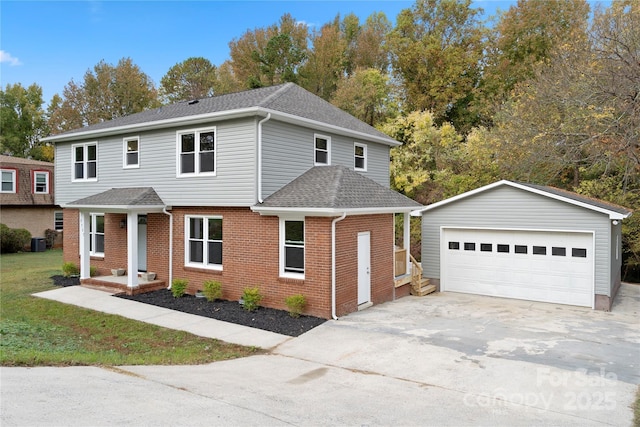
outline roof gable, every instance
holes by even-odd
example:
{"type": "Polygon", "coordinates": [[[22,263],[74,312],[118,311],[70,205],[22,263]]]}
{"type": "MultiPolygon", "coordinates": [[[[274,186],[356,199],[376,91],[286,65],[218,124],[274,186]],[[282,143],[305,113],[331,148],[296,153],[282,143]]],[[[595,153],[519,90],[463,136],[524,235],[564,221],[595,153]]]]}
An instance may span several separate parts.
{"type": "Polygon", "coordinates": [[[333,214],[345,212],[364,212],[374,213],[411,211],[422,205],[344,166],[315,166],[268,197],[260,204],[255,206],[251,209],[260,213],[289,211],[294,212],[312,212],[328,214],[333,214]]]}
{"type": "Polygon", "coordinates": [[[623,219],[629,217],[632,212],[626,208],[564,190],[553,187],[504,180],[496,182],[429,205],[422,209],[412,212],[412,215],[418,216],[425,212],[489,190],[497,187],[506,185],[517,189],[537,194],[608,215],[610,219],[623,219]]]}
{"type": "Polygon", "coordinates": [[[142,112],[73,130],[43,139],[50,142],[75,140],[85,138],[181,125],[198,121],[248,116],[266,116],[271,113],[276,119],[312,126],[322,125],[328,130],[343,131],[389,145],[400,145],[394,139],[336,107],[319,97],[292,83],[291,83],[227,94],[190,101],[185,101],[142,112]]]}

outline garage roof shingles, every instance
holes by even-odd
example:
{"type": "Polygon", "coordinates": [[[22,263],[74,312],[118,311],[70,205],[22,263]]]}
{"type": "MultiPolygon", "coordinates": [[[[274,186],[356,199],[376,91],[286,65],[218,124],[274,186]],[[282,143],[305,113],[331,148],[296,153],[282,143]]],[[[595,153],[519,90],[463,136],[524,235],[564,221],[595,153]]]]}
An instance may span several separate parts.
{"type": "Polygon", "coordinates": [[[560,189],[555,187],[545,186],[521,182],[517,182],[518,184],[566,198],[605,209],[606,209],[625,215],[631,213],[631,211],[623,207],[597,199],[592,198],[569,191],[560,189]]]}

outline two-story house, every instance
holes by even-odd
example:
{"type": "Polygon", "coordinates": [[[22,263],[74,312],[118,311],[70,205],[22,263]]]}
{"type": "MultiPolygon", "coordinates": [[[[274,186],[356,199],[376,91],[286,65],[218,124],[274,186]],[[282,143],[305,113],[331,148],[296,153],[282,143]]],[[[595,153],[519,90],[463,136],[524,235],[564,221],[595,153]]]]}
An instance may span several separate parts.
{"type": "Polygon", "coordinates": [[[65,224],[64,261],[79,262],[82,280],[89,280],[89,266],[96,266],[100,274],[109,275],[110,269],[123,268],[128,272],[124,290],[132,294],[159,285],[169,287],[173,278],[188,278],[190,294],[201,288],[204,280],[220,280],[224,299],[237,300],[245,287],[258,286],[264,297],[262,305],[283,309],[286,296],[303,293],[307,300],[306,313],[327,318],[341,315],[409,293],[407,287],[393,280],[409,261],[407,226],[400,263],[394,263],[394,214],[403,213],[406,225],[411,211],[422,206],[389,188],[389,154],[396,141],[293,83],[170,105],[49,137],[45,140],[55,143],[56,201],[63,207],[65,224]],[[157,282],[147,283],[139,278],[137,272],[155,271],[157,282]]]}
{"type": "Polygon", "coordinates": [[[0,200],[0,222],[11,228],[22,228],[27,230],[35,237],[45,237],[45,230],[63,231],[63,213],[61,208],[54,203],[54,163],[9,156],[0,155],[0,171],[1,177],[0,200]]]}

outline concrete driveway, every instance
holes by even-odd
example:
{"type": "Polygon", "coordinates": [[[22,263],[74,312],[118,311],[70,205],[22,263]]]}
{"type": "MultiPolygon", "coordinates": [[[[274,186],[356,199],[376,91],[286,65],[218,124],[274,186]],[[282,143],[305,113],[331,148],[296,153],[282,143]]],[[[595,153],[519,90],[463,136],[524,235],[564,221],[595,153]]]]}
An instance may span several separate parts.
{"type": "Polygon", "coordinates": [[[419,298],[411,297],[378,306],[327,323],[302,336],[278,345],[270,354],[199,366],[143,366],[114,368],[2,368],[0,420],[3,426],[22,425],[456,425],[604,425],[629,426],[632,419],[631,405],[640,379],[640,286],[624,285],[612,313],[600,312],[582,308],[450,293],[419,298]]]}

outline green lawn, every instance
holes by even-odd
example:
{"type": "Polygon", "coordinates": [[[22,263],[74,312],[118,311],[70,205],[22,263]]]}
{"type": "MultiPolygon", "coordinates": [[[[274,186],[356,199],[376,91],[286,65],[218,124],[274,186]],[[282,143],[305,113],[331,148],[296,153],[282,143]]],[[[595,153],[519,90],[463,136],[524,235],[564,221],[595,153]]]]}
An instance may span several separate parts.
{"type": "Polygon", "coordinates": [[[34,297],[32,293],[54,288],[50,276],[61,273],[62,255],[60,249],[36,253],[6,254],[0,255],[0,365],[7,366],[123,365],[158,364],[199,364],[246,356],[256,353],[256,349],[233,345],[120,317],[34,297]]]}

